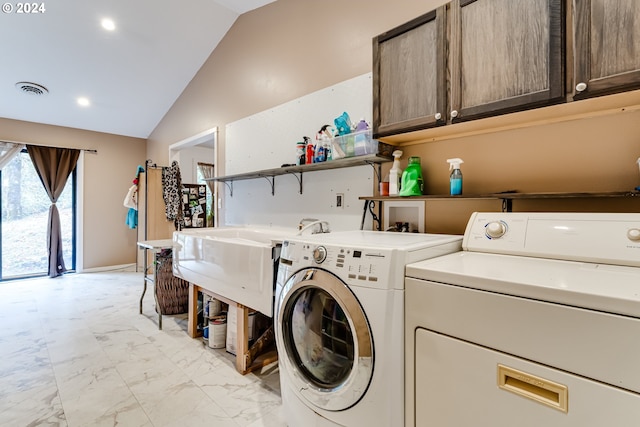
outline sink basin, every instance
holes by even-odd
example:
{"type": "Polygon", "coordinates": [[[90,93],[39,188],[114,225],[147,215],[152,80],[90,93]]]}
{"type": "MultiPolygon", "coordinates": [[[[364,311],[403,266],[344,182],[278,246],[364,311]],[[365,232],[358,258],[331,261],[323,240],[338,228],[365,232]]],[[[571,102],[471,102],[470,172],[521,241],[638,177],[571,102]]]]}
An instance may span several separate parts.
{"type": "Polygon", "coordinates": [[[261,226],[235,226],[225,227],[190,229],[174,232],[173,269],[174,275],[184,279],[216,294],[256,310],[268,316],[273,316],[274,276],[276,272],[280,246],[283,240],[297,233],[295,228],[281,228],[261,226]]]}

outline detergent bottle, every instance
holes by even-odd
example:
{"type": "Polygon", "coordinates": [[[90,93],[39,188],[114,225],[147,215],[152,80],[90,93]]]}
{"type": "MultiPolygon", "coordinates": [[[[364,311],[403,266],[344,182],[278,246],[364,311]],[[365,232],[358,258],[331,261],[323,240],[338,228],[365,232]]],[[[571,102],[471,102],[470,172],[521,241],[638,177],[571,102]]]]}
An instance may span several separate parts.
{"type": "Polygon", "coordinates": [[[396,150],[392,153],[394,160],[392,167],[389,172],[389,196],[398,196],[400,189],[400,184],[403,171],[400,167],[400,159],[403,153],[401,150],[396,150]]]}
{"type": "Polygon", "coordinates": [[[314,145],[309,137],[305,136],[303,138],[306,145],[305,162],[306,164],[310,164],[314,163],[315,151],[314,145]]]}
{"type": "Polygon", "coordinates": [[[450,159],[446,159],[449,164],[450,176],[450,195],[461,195],[462,193],[463,177],[460,168],[460,164],[464,163],[462,159],[458,158],[454,158],[450,159]]]}
{"type": "Polygon", "coordinates": [[[400,196],[415,196],[422,195],[423,189],[423,181],[421,168],[420,157],[414,156],[409,158],[407,169],[406,167],[402,175],[401,185],[401,189],[399,193],[400,196]]]}

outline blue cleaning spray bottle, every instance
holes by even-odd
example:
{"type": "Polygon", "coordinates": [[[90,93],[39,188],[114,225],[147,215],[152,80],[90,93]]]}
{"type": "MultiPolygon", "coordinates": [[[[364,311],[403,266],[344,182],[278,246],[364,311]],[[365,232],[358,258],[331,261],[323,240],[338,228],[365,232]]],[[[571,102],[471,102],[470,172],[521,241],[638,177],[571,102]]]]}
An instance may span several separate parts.
{"type": "Polygon", "coordinates": [[[460,164],[464,163],[462,159],[458,158],[454,158],[450,159],[446,159],[449,164],[450,176],[450,195],[461,195],[462,191],[463,177],[460,168],[460,164]]]}

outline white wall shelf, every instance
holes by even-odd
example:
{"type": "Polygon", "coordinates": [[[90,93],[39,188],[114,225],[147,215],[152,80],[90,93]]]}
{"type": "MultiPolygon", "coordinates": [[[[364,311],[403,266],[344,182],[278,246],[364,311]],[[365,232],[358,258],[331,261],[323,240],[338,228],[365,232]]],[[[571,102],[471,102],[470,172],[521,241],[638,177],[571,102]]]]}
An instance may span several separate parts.
{"type": "Polygon", "coordinates": [[[299,193],[303,194],[303,173],[308,172],[342,168],[366,165],[371,165],[376,172],[378,181],[380,180],[380,164],[394,160],[389,156],[378,154],[367,155],[345,158],[318,163],[295,166],[287,166],[244,173],[223,176],[205,179],[207,181],[223,182],[229,188],[231,197],[233,197],[233,182],[236,181],[262,178],[266,179],[271,185],[271,193],[275,196],[275,177],[289,174],[294,176],[298,179],[299,185],[299,193]]]}

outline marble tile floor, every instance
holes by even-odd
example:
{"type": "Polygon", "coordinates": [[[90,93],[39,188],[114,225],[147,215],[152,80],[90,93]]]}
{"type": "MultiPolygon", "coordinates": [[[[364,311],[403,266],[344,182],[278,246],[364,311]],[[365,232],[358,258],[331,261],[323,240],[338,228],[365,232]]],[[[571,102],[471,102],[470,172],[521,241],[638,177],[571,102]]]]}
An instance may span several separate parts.
{"type": "Polygon", "coordinates": [[[63,426],[76,427],[99,426],[161,426],[278,427],[285,426],[282,416],[277,363],[256,374],[240,375],[235,369],[233,356],[223,350],[210,349],[199,339],[191,339],[186,332],[186,315],[163,316],[163,330],[158,329],[152,292],[146,291],[143,316],[138,313],[142,286],[142,273],[120,271],[63,275],[55,279],[43,278],[0,282],[0,426],[63,426]]]}

